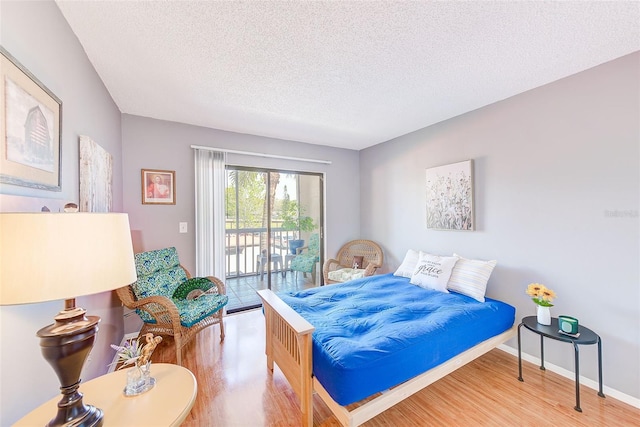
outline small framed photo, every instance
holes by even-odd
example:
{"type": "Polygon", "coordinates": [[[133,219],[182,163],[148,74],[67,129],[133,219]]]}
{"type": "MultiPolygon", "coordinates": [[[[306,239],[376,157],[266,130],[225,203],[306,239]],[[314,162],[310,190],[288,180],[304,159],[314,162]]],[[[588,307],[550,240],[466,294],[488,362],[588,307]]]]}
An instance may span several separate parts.
{"type": "Polygon", "coordinates": [[[4,49],[0,45],[0,137],[3,141],[0,145],[0,182],[15,185],[53,191],[61,191],[61,140],[62,102],[32,74],[4,49]]]}
{"type": "Polygon", "coordinates": [[[175,182],[175,171],[143,169],[141,171],[142,197],[142,204],[155,204],[176,205],[175,182]]]}

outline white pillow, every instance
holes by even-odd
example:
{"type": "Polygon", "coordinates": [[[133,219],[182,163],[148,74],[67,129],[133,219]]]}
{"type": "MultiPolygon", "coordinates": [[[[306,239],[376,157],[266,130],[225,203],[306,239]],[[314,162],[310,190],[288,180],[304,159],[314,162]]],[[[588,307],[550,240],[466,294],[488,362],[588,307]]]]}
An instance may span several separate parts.
{"type": "Polygon", "coordinates": [[[417,264],[419,256],[419,254],[416,250],[409,249],[406,254],[404,259],[402,263],[394,273],[395,276],[400,276],[408,278],[411,278],[417,264]]]}
{"type": "Polygon", "coordinates": [[[447,286],[449,290],[469,296],[480,302],[484,302],[487,284],[490,276],[497,263],[496,260],[487,261],[466,259],[454,253],[454,256],[459,257],[459,261],[455,265],[447,286]]]}
{"type": "Polygon", "coordinates": [[[427,289],[433,289],[441,292],[448,293],[447,285],[453,269],[458,259],[456,256],[450,257],[443,257],[422,252],[420,252],[418,262],[411,278],[410,283],[414,284],[427,289]]]}

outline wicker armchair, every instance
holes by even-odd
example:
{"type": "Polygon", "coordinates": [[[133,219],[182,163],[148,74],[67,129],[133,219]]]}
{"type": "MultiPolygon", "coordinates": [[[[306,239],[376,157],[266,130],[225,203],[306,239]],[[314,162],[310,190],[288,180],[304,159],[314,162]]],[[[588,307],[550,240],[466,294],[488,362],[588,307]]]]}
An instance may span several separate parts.
{"type": "Polygon", "coordinates": [[[223,282],[216,277],[192,278],[188,271],[179,263],[178,256],[175,248],[163,249],[135,254],[137,281],[116,291],[123,304],[127,307],[135,310],[144,322],[140,335],[150,332],[157,335],[166,335],[174,337],[178,365],[182,364],[181,350],[198,332],[207,327],[216,324],[220,324],[220,338],[224,339],[223,311],[228,301],[223,282]],[[193,294],[200,296],[194,299],[193,294]]]}
{"type": "Polygon", "coordinates": [[[383,263],[383,252],[380,246],[376,243],[370,240],[365,240],[361,239],[351,241],[344,244],[340,249],[335,259],[329,259],[324,262],[323,269],[323,277],[326,284],[337,283],[339,282],[329,279],[329,273],[341,269],[352,268],[354,263],[354,257],[363,256],[362,265],[357,266],[364,269],[364,276],[370,276],[374,274],[377,268],[381,267],[383,263]]]}

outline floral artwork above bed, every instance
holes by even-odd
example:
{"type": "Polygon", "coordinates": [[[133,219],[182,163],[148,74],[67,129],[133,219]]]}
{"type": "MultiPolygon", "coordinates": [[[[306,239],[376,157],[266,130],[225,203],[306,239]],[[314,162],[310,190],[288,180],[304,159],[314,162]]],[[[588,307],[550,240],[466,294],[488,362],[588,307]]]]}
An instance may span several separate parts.
{"type": "Polygon", "coordinates": [[[427,228],[442,230],[475,230],[473,202],[473,164],[471,159],[462,162],[426,169],[426,216],[427,228]]]}

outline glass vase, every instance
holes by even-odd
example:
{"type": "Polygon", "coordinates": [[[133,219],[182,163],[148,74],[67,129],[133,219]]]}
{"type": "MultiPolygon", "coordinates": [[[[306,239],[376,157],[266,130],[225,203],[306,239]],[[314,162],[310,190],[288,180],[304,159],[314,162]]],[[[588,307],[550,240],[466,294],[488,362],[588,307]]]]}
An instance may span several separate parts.
{"type": "Polygon", "coordinates": [[[155,379],[151,377],[150,372],[151,362],[147,362],[145,365],[128,368],[126,377],[127,381],[124,391],[125,396],[135,396],[143,393],[151,389],[155,384],[155,379]]]}
{"type": "Polygon", "coordinates": [[[550,308],[548,307],[537,305],[537,322],[542,325],[551,325],[551,315],[550,308]]]}

